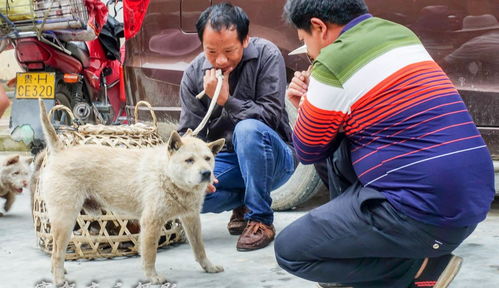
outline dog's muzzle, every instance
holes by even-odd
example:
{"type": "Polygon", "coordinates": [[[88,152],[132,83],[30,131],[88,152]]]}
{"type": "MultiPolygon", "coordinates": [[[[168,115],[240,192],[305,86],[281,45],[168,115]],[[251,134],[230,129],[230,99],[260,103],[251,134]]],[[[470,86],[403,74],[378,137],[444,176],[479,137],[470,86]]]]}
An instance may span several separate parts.
{"type": "Polygon", "coordinates": [[[207,182],[211,180],[211,171],[206,170],[206,171],[201,172],[201,181],[204,182],[206,181],[207,182]]]}

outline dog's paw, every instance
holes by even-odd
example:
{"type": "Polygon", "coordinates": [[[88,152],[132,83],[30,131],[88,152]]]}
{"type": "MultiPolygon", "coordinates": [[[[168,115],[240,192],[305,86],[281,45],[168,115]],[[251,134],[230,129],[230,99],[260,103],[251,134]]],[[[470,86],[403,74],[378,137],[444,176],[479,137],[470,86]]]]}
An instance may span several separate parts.
{"type": "Polygon", "coordinates": [[[63,278],[61,279],[55,279],[54,282],[54,286],[57,287],[70,287],[68,282],[63,278]]]}
{"type": "Polygon", "coordinates": [[[149,277],[150,279],[150,283],[154,285],[166,283],[164,282],[167,282],[167,279],[164,277],[160,275],[156,275],[149,277]]]}
{"type": "Polygon", "coordinates": [[[204,270],[208,273],[216,273],[223,272],[224,270],[224,269],[221,265],[217,265],[213,264],[208,260],[207,259],[205,260],[200,262],[201,265],[204,270]]]}
{"type": "Polygon", "coordinates": [[[205,271],[209,273],[216,273],[223,272],[224,270],[223,266],[219,265],[216,265],[212,264],[212,265],[205,268],[205,271]]]}
{"type": "Polygon", "coordinates": [[[0,217],[4,216],[4,214],[0,212],[0,217]]]}

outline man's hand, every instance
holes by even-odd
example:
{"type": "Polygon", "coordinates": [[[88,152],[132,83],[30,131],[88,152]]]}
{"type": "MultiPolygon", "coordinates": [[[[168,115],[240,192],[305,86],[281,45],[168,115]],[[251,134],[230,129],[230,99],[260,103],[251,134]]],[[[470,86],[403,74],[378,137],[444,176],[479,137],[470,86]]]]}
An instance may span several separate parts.
{"type": "Polygon", "coordinates": [[[296,71],[289,85],[286,93],[288,98],[295,107],[297,108],[301,105],[308,90],[308,86],[310,74],[311,66],[310,66],[307,71],[296,71]]]}
{"type": "Polygon", "coordinates": [[[215,186],[214,185],[214,184],[218,184],[218,179],[214,178],[213,185],[212,183],[208,184],[207,191],[206,189],[206,194],[210,194],[215,192],[216,190],[215,186]]]}
{"type": "MultiPolygon", "coordinates": [[[[205,94],[212,98],[214,97],[215,92],[218,80],[216,76],[216,69],[212,69],[205,72],[204,81],[204,86],[205,94]]],[[[229,96],[229,76],[232,69],[229,69],[223,73],[223,81],[221,89],[219,96],[217,100],[217,105],[224,106],[229,96]]]]}

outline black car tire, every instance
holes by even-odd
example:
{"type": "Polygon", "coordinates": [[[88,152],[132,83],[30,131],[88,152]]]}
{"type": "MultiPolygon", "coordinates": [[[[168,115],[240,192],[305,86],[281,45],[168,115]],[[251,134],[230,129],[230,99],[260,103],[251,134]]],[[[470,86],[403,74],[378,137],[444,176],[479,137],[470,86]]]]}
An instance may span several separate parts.
{"type": "MultiPolygon", "coordinates": [[[[312,197],[321,189],[323,185],[319,177],[316,172],[314,165],[304,165],[300,163],[297,167],[294,173],[286,183],[277,189],[271,192],[273,210],[278,211],[288,210],[303,203],[312,197]]],[[[298,115],[297,110],[286,98],[286,109],[288,113],[290,124],[293,128],[298,115]]]]}

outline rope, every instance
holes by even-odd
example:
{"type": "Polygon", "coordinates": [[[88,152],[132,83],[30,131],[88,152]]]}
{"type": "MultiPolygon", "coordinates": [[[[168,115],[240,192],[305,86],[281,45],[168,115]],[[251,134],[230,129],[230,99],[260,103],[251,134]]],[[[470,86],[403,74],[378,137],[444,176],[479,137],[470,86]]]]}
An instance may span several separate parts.
{"type": "MultiPolygon", "coordinates": [[[[205,116],[201,122],[198,126],[192,133],[193,136],[195,136],[204,128],[210,117],[217,102],[217,100],[219,96],[223,82],[223,77],[222,72],[220,69],[216,70],[217,84],[215,92],[210,104],[209,108],[205,116]]],[[[206,90],[202,90],[197,96],[196,94],[196,99],[201,99],[204,95],[206,90]]]]}
{"type": "Polygon", "coordinates": [[[43,28],[46,22],[47,18],[48,17],[50,12],[51,12],[53,8],[54,0],[51,0],[49,8],[44,14],[42,19],[42,23],[40,27],[38,29],[37,26],[33,26],[35,27],[36,35],[37,33],[37,38],[40,40],[43,36],[42,37],[43,28]]]}

